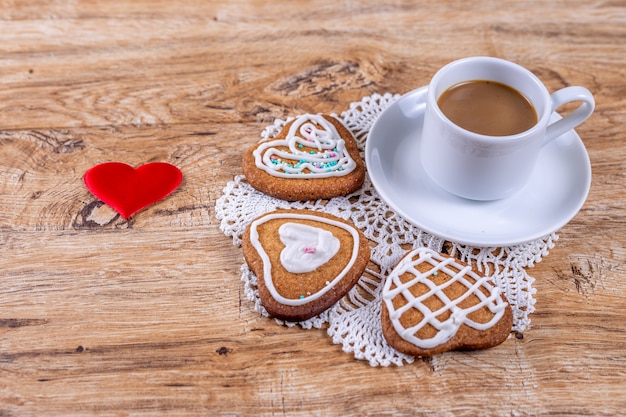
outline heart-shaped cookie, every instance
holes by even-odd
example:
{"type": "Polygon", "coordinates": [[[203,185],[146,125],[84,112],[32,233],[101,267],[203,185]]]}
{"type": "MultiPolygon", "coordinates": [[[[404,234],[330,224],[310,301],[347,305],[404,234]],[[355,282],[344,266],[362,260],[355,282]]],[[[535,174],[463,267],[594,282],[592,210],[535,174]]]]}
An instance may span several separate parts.
{"type": "Polygon", "coordinates": [[[243,156],[242,169],[250,185],[258,190],[274,197],[289,200],[303,200],[329,198],[350,193],[361,187],[365,176],[365,166],[352,133],[344,126],[342,122],[333,116],[305,114],[288,121],[276,137],[262,141],[249,149],[243,156]]]}
{"type": "Polygon", "coordinates": [[[264,215],[252,221],[244,233],[242,240],[243,253],[247,263],[258,279],[259,298],[269,315],[288,321],[302,321],[317,315],[332,306],[354,286],[361,276],[369,260],[370,252],[367,240],[361,231],[348,222],[337,217],[324,213],[305,210],[278,210],[264,215]]]}
{"type": "Polygon", "coordinates": [[[479,275],[472,270],[470,265],[427,248],[419,248],[408,253],[396,266],[386,279],[382,295],[383,301],[382,318],[383,334],[390,345],[401,352],[415,356],[428,356],[453,349],[481,349],[491,347],[503,342],[509,336],[512,326],[512,313],[510,307],[491,278],[479,275]]]}
{"type": "Polygon", "coordinates": [[[182,172],[176,167],[166,162],[154,162],[145,164],[135,168],[127,164],[119,162],[106,162],[90,168],[84,175],[84,182],[87,187],[95,196],[118,212],[121,216],[127,219],[140,210],[164,198],[175,190],[182,181],[182,172]]]}

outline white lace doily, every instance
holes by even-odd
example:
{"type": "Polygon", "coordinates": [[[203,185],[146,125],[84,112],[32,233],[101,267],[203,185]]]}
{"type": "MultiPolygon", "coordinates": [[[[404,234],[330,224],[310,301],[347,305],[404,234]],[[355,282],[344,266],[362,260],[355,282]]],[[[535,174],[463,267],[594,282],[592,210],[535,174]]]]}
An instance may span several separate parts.
{"type": "MultiPolygon", "coordinates": [[[[472,262],[479,271],[492,276],[507,298],[513,310],[514,320],[513,331],[523,332],[530,323],[529,315],[534,311],[534,278],[527,274],[526,269],[541,261],[558,238],[555,233],[535,241],[510,247],[490,248],[475,247],[449,242],[418,229],[399,216],[382,201],[367,176],[362,188],[353,194],[328,200],[289,202],[270,197],[252,188],[241,174],[228,183],[216,204],[216,217],[221,221],[220,228],[228,236],[232,237],[234,245],[240,246],[243,231],[252,220],[261,215],[279,208],[294,208],[321,211],[352,221],[373,244],[370,264],[357,285],[333,307],[320,315],[306,321],[297,323],[277,322],[288,326],[299,325],[303,328],[321,328],[325,326],[334,343],[342,345],[344,352],[352,352],[357,359],[366,360],[373,366],[401,365],[413,362],[414,358],[403,354],[390,347],[382,336],[381,315],[381,296],[383,280],[408,249],[425,246],[454,255],[467,262],[472,262]]],[[[351,104],[349,109],[338,116],[352,132],[357,140],[362,156],[370,127],[380,113],[401,96],[388,93],[384,95],[373,95],[351,104]]],[[[261,314],[268,315],[258,299],[257,278],[244,263],[241,268],[245,294],[261,314]]],[[[288,120],[277,120],[261,133],[262,141],[275,137],[288,120]]]]}

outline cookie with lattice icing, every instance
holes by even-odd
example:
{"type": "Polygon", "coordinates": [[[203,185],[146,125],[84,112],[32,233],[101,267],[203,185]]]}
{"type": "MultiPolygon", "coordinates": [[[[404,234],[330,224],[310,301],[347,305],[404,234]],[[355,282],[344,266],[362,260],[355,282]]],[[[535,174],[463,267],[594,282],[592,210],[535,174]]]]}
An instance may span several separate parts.
{"type": "Polygon", "coordinates": [[[513,322],[512,311],[499,288],[491,278],[480,275],[472,270],[471,266],[454,258],[436,252],[427,248],[420,248],[407,253],[394,268],[385,281],[382,294],[382,322],[383,334],[389,345],[399,351],[412,356],[429,356],[446,351],[461,349],[465,350],[484,349],[500,344],[507,338],[511,331],[513,322]]]}
{"type": "Polygon", "coordinates": [[[242,168],[248,182],[254,188],[273,197],[291,201],[300,200],[325,199],[348,194],[357,190],[362,186],[365,176],[365,165],[360,155],[356,141],[351,133],[341,121],[331,115],[322,115],[304,114],[288,121],[276,137],[261,141],[247,150],[242,158],[242,168]]]}
{"type": "Polygon", "coordinates": [[[242,247],[245,260],[252,271],[257,276],[259,300],[270,316],[289,321],[302,321],[318,315],[333,305],[346,294],[359,280],[370,258],[369,244],[362,232],[349,222],[329,214],[307,210],[277,210],[256,218],[245,230],[242,239],[242,247]]]}

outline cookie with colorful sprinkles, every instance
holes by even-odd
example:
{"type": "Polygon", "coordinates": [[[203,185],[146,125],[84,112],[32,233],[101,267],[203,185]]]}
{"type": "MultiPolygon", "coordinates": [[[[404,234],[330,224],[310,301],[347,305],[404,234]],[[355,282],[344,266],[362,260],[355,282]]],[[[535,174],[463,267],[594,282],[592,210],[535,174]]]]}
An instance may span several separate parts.
{"type": "Polygon", "coordinates": [[[513,321],[512,310],[500,290],[492,278],[474,272],[471,266],[452,257],[439,253],[427,248],[419,248],[408,253],[400,260],[386,279],[382,294],[382,326],[383,334],[390,346],[403,353],[414,356],[430,356],[450,350],[470,350],[483,349],[495,346],[505,341],[511,332],[513,321]]]}
{"type": "Polygon", "coordinates": [[[326,213],[304,210],[275,210],[254,219],[244,232],[242,239],[243,254],[248,265],[258,280],[259,300],[270,316],[291,322],[304,321],[321,313],[332,306],[349,292],[361,277],[370,258],[370,250],[368,241],[361,231],[348,221],[326,213]]]}
{"type": "Polygon", "coordinates": [[[244,153],[242,164],[243,172],[249,184],[257,190],[274,197],[289,201],[325,199],[348,194],[357,190],[362,186],[365,176],[365,165],[360,155],[356,140],[346,126],[336,116],[305,114],[288,121],[276,137],[261,141],[250,148],[244,153]]]}

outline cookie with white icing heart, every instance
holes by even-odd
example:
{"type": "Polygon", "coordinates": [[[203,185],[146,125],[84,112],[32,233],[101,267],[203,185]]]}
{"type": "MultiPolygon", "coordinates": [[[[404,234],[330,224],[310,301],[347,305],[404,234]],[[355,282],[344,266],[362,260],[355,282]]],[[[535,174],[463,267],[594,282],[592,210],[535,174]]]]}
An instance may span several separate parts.
{"type": "Polygon", "coordinates": [[[245,260],[258,279],[258,289],[260,302],[271,316],[288,321],[303,321],[319,314],[333,305],[347,293],[359,280],[370,258],[369,244],[363,233],[352,224],[333,215],[307,210],[277,210],[261,216],[252,221],[243,233],[242,246],[245,260]]]}
{"type": "Polygon", "coordinates": [[[384,337],[391,346],[399,351],[412,356],[429,356],[446,351],[460,349],[467,350],[484,349],[500,344],[509,336],[513,322],[512,311],[500,290],[492,279],[478,274],[472,270],[471,266],[454,258],[438,253],[427,248],[420,248],[410,252],[401,259],[387,278],[383,288],[382,325],[384,337]]]}
{"type": "Polygon", "coordinates": [[[288,121],[276,137],[261,141],[247,150],[242,158],[242,170],[250,185],[260,191],[271,196],[289,201],[302,200],[325,199],[348,194],[357,190],[362,186],[365,176],[365,165],[360,155],[356,141],[351,133],[342,122],[333,116],[305,114],[288,121]]]}

